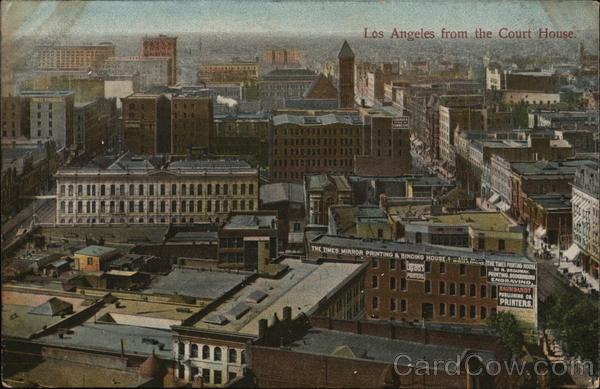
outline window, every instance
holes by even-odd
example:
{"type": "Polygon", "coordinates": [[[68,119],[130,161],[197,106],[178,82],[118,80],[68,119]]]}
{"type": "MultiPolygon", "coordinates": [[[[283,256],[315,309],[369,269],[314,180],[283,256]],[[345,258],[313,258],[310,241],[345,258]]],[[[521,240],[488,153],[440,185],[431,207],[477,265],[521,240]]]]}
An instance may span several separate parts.
{"type": "Polygon", "coordinates": [[[459,315],[462,319],[463,318],[466,316],[466,306],[464,305],[460,305],[459,311],[459,315]]]}
{"type": "Polygon", "coordinates": [[[197,193],[198,195],[202,195],[202,184],[198,184],[197,187],[197,193]]]}
{"type": "Polygon", "coordinates": [[[480,297],[483,298],[487,297],[487,289],[486,285],[481,285],[480,288],[480,297]]]}
{"type": "Polygon", "coordinates": [[[221,361],[221,348],[219,347],[215,347],[213,353],[213,360],[217,361],[221,361]]]}
{"type": "Polygon", "coordinates": [[[465,296],[466,294],[466,287],[464,283],[460,283],[459,290],[460,290],[460,294],[461,296],[465,296]]]}
{"type": "Polygon", "coordinates": [[[197,212],[202,212],[202,200],[198,200],[197,203],[197,212]]]}
{"type": "Polygon", "coordinates": [[[232,186],[232,190],[234,195],[237,195],[238,191],[238,186],[237,184],[233,184],[232,186]]]}
{"type": "Polygon", "coordinates": [[[401,301],[401,310],[402,312],[406,312],[407,310],[407,300],[403,299],[401,301]]]}
{"type": "Polygon", "coordinates": [[[379,303],[379,298],[376,296],[375,295],[372,299],[372,308],[374,309],[378,309],[379,303]]]}
{"type": "Polygon", "coordinates": [[[185,347],[184,343],[180,342],[178,344],[178,354],[180,355],[184,355],[185,351],[185,347]]]}
{"type": "Polygon", "coordinates": [[[228,362],[231,363],[236,363],[237,361],[237,351],[234,349],[229,349],[228,352],[228,362]]]}
{"type": "Polygon", "coordinates": [[[486,319],[487,315],[487,308],[485,306],[481,306],[480,309],[480,319],[486,319]]]}
{"type": "Polygon", "coordinates": [[[123,196],[124,194],[125,196],[125,184],[120,184],[119,189],[119,194],[123,196]]]}
{"type": "Polygon", "coordinates": [[[459,267],[459,274],[462,275],[466,274],[466,265],[464,264],[460,264],[459,267]]]}
{"type": "Polygon", "coordinates": [[[425,264],[425,271],[427,272],[431,272],[431,262],[426,261],[425,264]]]}
{"type": "Polygon", "coordinates": [[[212,212],[212,202],[209,200],[207,200],[206,205],[206,211],[208,212],[212,212]]]}
{"type": "Polygon", "coordinates": [[[186,184],[182,184],[181,187],[181,193],[182,195],[186,195],[187,191],[186,186],[186,184]]]}
{"type": "Polygon", "coordinates": [[[378,276],[374,275],[373,277],[372,275],[372,288],[378,288],[378,276]]]}
{"type": "Polygon", "coordinates": [[[446,315],[446,304],[444,303],[440,303],[439,306],[439,314],[442,315],[446,315]]]}
{"type": "Polygon", "coordinates": [[[183,379],[184,377],[185,371],[185,367],[182,365],[178,365],[178,374],[179,378],[183,379]]]}
{"type": "Polygon", "coordinates": [[[253,184],[249,184],[248,187],[248,191],[250,195],[254,194],[254,186],[253,184]]]}
{"type": "Polygon", "coordinates": [[[191,367],[190,372],[191,379],[194,380],[194,378],[198,375],[199,371],[199,368],[195,367],[191,367]]]}
{"type": "Polygon", "coordinates": [[[63,213],[65,213],[66,205],[65,201],[62,201],[60,207],[60,211],[63,213]]]}
{"type": "Polygon", "coordinates": [[[177,210],[177,204],[176,200],[172,200],[171,207],[171,212],[176,212],[177,210]]]}
{"type": "Polygon", "coordinates": [[[372,259],[372,268],[377,269],[375,268],[379,268],[379,261],[376,259],[372,259]]]}
{"type": "Polygon", "coordinates": [[[446,292],[446,285],[444,281],[440,281],[439,284],[439,294],[445,294],[446,292]]]}
{"type": "Polygon", "coordinates": [[[210,350],[209,346],[204,345],[202,349],[202,359],[210,359],[210,350]]]}
{"type": "Polygon", "coordinates": [[[429,280],[425,280],[424,287],[425,293],[431,293],[431,281],[429,280]]]}
{"type": "Polygon", "coordinates": [[[212,195],[212,184],[207,184],[206,187],[206,191],[208,195],[212,195]]]}
{"type": "Polygon", "coordinates": [[[378,238],[381,239],[383,238],[383,229],[378,229],[378,238]]]}
{"type": "Polygon", "coordinates": [[[401,278],[400,287],[402,291],[406,291],[407,289],[407,282],[406,278],[401,278]]]}
{"type": "Polygon", "coordinates": [[[123,201],[119,201],[119,211],[120,213],[124,213],[125,211],[125,202],[123,201]]]}
{"type": "Polygon", "coordinates": [[[154,186],[155,185],[151,184],[149,186],[149,195],[154,195],[154,186]]]}
{"type": "Polygon", "coordinates": [[[442,262],[440,262],[439,265],[439,272],[442,273],[446,273],[446,264],[442,262]]]}
{"type": "Polygon", "coordinates": [[[202,369],[202,377],[204,382],[206,383],[210,383],[210,369],[202,369]]]}
{"type": "Polygon", "coordinates": [[[450,304],[449,307],[449,312],[450,316],[455,316],[456,314],[456,305],[454,304],[450,304]]]}
{"type": "Polygon", "coordinates": [[[192,183],[189,187],[189,193],[190,195],[194,195],[194,186],[192,183]]]}
{"type": "Polygon", "coordinates": [[[248,203],[248,209],[250,210],[254,210],[254,202],[253,200],[249,200],[248,203]]]}
{"type": "Polygon", "coordinates": [[[160,187],[160,195],[165,195],[166,189],[166,188],[165,184],[161,184],[160,187]]]}
{"type": "Polygon", "coordinates": [[[452,281],[449,285],[449,294],[452,295],[456,295],[456,284],[453,282],[452,281]]]}
{"type": "Polygon", "coordinates": [[[177,186],[176,184],[172,184],[171,189],[171,193],[172,195],[176,195],[177,193],[177,186]]]}
{"type": "Polygon", "coordinates": [[[390,288],[391,290],[395,290],[397,285],[396,284],[396,278],[394,277],[390,277],[390,288]]]}
{"type": "Polygon", "coordinates": [[[397,312],[397,300],[395,298],[391,298],[390,301],[390,310],[395,312],[396,310],[397,312]]]}
{"type": "Polygon", "coordinates": [[[160,204],[160,212],[162,213],[166,212],[166,203],[165,201],[161,201],[160,204]]]}
{"type": "Polygon", "coordinates": [[[241,184],[240,189],[240,194],[245,195],[246,189],[246,184],[241,184]]]}
{"type": "Polygon", "coordinates": [[[150,200],[152,201],[149,201],[148,211],[150,212],[154,212],[154,201],[150,200]]]}
{"type": "Polygon", "coordinates": [[[220,184],[216,184],[215,187],[215,193],[216,195],[220,195],[220,188],[221,188],[220,184]]]}
{"type": "Polygon", "coordinates": [[[470,293],[469,293],[471,297],[476,297],[476,286],[475,284],[471,284],[470,287],[470,293]]]}
{"type": "Polygon", "coordinates": [[[87,257],[87,265],[93,265],[94,261],[93,262],[93,257],[87,257]]]}
{"type": "Polygon", "coordinates": [[[190,349],[190,357],[194,358],[198,356],[198,345],[196,344],[191,344],[190,349]]]}
{"type": "Polygon", "coordinates": [[[505,250],[505,240],[501,239],[498,242],[498,250],[501,251],[505,250]]]}
{"type": "Polygon", "coordinates": [[[135,186],[134,184],[130,184],[129,187],[129,194],[130,196],[135,194],[135,186]]]}
{"type": "Polygon", "coordinates": [[[143,184],[139,184],[138,189],[139,195],[144,195],[144,186],[143,184]]]}
{"type": "Polygon", "coordinates": [[[496,285],[492,285],[491,294],[491,298],[497,298],[497,287],[496,285]]]}
{"type": "Polygon", "coordinates": [[[469,315],[471,319],[477,318],[476,317],[476,306],[472,305],[470,307],[470,315],[469,315]]]}
{"type": "Polygon", "coordinates": [[[141,212],[139,213],[144,212],[144,203],[143,201],[139,201],[138,206],[139,212],[141,212]]]}
{"type": "Polygon", "coordinates": [[[483,237],[479,237],[478,240],[478,246],[479,250],[484,250],[485,248],[485,238],[483,237]]]}
{"type": "Polygon", "coordinates": [[[389,266],[391,270],[392,269],[396,269],[396,261],[395,259],[391,259],[390,262],[389,266]]]}
{"type": "Polygon", "coordinates": [[[213,373],[213,383],[216,384],[221,384],[222,382],[222,371],[218,370],[214,370],[213,373]]]}
{"type": "Polygon", "coordinates": [[[400,263],[400,270],[406,270],[406,262],[405,260],[401,260],[400,263]]]}
{"type": "Polygon", "coordinates": [[[234,372],[229,372],[228,375],[228,380],[230,381],[234,380],[237,376],[238,375],[234,372]]]}

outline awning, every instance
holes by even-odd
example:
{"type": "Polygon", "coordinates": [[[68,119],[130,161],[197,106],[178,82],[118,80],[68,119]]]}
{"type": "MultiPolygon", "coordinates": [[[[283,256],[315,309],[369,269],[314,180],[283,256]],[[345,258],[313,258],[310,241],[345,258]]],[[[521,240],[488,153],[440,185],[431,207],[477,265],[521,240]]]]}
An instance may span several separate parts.
{"type": "Polygon", "coordinates": [[[496,204],[496,205],[501,211],[505,212],[511,208],[511,206],[505,202],[503,201],[501,201],[496,204]]]}
{"type": "Polygon", "coordinates": [[[562,254],[571,261],[573,261],[581,252],[581,250],[577,244],[574,243],[562,254]]]}
{"type": "Polygon", "coordinates": [[[500,196],[498,194],[494,193],[489,199],[488,201],[492,204],[494,204],[500,200],[500,196]]]}
{"type": "Polygon", "coordinates": [[[542,239],[546,236],[547,230],[540,226],[536,229],[534,234],[538,239],[542,239]]]}

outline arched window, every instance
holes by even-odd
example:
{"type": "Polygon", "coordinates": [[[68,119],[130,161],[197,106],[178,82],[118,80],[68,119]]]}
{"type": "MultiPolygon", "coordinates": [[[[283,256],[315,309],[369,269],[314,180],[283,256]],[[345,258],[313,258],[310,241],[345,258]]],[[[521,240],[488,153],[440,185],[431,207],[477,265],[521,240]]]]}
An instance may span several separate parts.
{"type": "Polygon", "coordinates": [[[229,349],[228,354],[228,362],[231,363],[236,363],[237,361],[237,351],[234,349],[229,349]]]}
{"type": "Polygon", "coordinates": [[[210,359],[210,349],[209,347],[205,345],[202,349],[202,359],[210,359]]]}
{"type": "Polygon", "coordinates": [[[215,347],[213,356],[213,360],[217,361],[221,361],[221,348],[219,347],[215,347]]]}
{"type": "Polygon", "coordinates": [[[197,357],[198,355],[198,345],[196,344],[191,344],[190,351],[190,357],[197,357]]]}

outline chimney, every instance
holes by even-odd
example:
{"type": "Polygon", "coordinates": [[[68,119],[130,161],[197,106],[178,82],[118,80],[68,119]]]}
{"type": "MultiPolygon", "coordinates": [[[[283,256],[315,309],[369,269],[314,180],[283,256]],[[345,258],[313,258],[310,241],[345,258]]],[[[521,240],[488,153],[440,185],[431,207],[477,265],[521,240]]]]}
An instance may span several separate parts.
{"type": "Polygon", "coordinates": [[[284,321],[288,322],[292,320],[292,311],[290,306],[285,306],[283,309],[283,321],[284,321]]]}
{"type": "Polygon", "coordinates": [[[259,339],[263,339],[266,334],[267,329],[268,327],[268,323],[267,319],[260,319],[258,323],[258,335],[259,339]]]}

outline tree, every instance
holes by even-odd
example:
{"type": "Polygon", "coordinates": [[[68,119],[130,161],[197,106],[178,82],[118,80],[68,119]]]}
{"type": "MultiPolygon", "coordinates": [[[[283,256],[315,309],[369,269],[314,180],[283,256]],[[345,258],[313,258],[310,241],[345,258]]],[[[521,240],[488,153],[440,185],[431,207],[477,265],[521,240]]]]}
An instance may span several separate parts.
{"type": "Polygon", "coordinates": [[[519,356],[524,345],[524,337],[522,332],[514,315],[508,312],[501,311],[491,315],[488,319],[488,324],[502,334],[502,340],[505,345],[512,353],[515,357],[519,356]]]}

